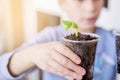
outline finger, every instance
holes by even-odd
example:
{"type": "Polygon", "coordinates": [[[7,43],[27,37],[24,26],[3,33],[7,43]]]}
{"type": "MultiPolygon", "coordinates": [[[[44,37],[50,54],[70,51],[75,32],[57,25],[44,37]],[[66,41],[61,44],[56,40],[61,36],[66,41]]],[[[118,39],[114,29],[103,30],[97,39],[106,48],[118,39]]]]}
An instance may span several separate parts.
{"type": "Polygon", "coordinates": [[[55,72],[57,73],[52,73],[58,75],[67,79],[72,79],[74,78],[69,76],[65,76],[60,72],[55,72]]]}
{"type": "Polygon", "coordinates": [[[51,65],[47,64],[49,65],[46,65],[50,67],[46,67],[46,71],[54,74],[65,78],[68,79],[72,78],[73,80],[73,77],[65,75],[62,73],[51,67],[51,65]]]}
{"type": "Polygon", "coordinates": [[[55,46],[55,49],[63,55],[67,57],[77,64],[80,64],[81,60],[79,57],[80,56],[78,56],[70,49],[64,45],[58,42],[57,44],[59,45],[55,46]]]}
{"type": "Polygon", "coordinates": [[[85,69],[77,65],[70,60],[64,56],[62,55],[58,52],[54,50],[51,54],[52,58],[54,59],[59,63],[69,69],[72,70],[81,75],[84,75],[85,73],[85,69]]]}
{"type": "Polygon", "coordinates": [[[71,77],[67,77],[68,80],[75,80],[75,79],[71,77]]]}
{"type": "Polygon", "coordinates": [[[79,78],[77,77],[81,76],[76,73],[66,68],[60,64],[58,63],[53,59],[51,59],[51,61],[50,59],[48,64],[58,72],[60,72],[66,76],[72,77],[75,78],[79,78]]]}
{"type": "Polygon", "coordinates": [[[80,78],[73,78],[69,77],[68,80],[82,80],[82,76],[78,77],[80,78]]]}
{"type": "Polygon", "coordinates": [[[65,75],[60,72],[57,71],[49,65],[49,69],[48,67],[46,71],[57,75],[63,77],[67,77],[65,75]]]}

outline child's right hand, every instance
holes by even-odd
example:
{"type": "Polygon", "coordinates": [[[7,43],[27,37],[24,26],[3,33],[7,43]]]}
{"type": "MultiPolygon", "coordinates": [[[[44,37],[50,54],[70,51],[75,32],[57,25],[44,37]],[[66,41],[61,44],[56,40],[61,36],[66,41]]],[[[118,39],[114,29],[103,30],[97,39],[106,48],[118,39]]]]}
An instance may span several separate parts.
{"type": "Polygon", "coordinates": [[[59,42],[50,42],[52,43],[39,44],[35,46],[33,46],[31,53],[33,57],[32,58],[33,63],[39,67],[40,69],[53,73],[66,78],[72,80],[70,79],[74,80],[74,78],[80,80],[81,80],[83,75],[85,74],[85,70],[81,67],[76,64],[80,64],[81,61],[79,57],[68,48],[64,45],[59,42]]]}
{"type": "Polygon", "coordinates": [[[81,60],[80,59],[77,55],[64,45],[59,42],[52,42],[48,43],[38,44],[30,47],[26,49],[24,49],[24,50],[14,54],[11,58],[10,62],[9,67],[10,72],[14,75],[18,75],[35,66],[36,66],[45,71],[47,71],[54,74],[64,77],[67,79],[71,80],[78,79],[76,80],[81,80],[83,75],[85,75],[85,73],[86,73],[84,68],[81,67],[77,64],[80,64],[81,60]],[[18,66],[15,64],[19,64],[18,66]],[[22,59],[22,60],[19,59],[23,58],[22,59]],[[15,70],[16,69],[18,70],[15,70]]]}

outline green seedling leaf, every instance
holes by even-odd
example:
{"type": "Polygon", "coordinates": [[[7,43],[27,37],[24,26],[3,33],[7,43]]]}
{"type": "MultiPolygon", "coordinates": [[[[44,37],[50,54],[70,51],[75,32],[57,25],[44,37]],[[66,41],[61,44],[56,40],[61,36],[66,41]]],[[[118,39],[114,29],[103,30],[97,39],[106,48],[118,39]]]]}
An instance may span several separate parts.
{"type": "Polygon", "coordinates": [[[78,29],[78,25],[76,23],[72,22],[72,26],[74,29],[78,29]]]}
{"type": "Polygon", "coordinates": [[[62,24],[66,25],[65,26],[65,29],[66,31],[72,27],[75,31],[75,34],[77,38],[78,36],[78,25],[75,23],[70,21],[62,20],[62,24]]]}
{"type": "Polygon", "coordinates": [[[62,20],[62,25],[63,23],[65,25],[65,29],[66,31],[71,28],[72,24],[72,22],[64,20],[62,20]]]}

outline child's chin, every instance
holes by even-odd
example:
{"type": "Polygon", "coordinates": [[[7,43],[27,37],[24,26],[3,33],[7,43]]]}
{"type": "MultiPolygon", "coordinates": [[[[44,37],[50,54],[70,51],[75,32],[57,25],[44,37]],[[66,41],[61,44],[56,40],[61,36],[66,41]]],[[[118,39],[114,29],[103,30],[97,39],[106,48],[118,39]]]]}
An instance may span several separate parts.
{"type": "Polygon", "coordinates": [[[95,24],[82,24],[84,25],[80,25],[80,29],[87,30],[95,28],[95,24]]]}
{"type": "Polygon", "coordinates": [[[88,25],[84,26],[84,29],[90,29],[95,27],[95,24],[91,24],[93,25],[88,25]]]}

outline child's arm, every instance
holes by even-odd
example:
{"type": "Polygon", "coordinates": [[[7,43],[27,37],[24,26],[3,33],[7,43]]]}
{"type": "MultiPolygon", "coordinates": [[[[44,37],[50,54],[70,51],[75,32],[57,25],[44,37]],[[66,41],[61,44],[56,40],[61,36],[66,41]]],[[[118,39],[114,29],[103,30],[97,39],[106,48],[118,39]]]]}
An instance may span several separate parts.
{"type": "Polygon", "coordinates": [[[80,62],[80,60],[78,56],[65,46],[62,44],[58,42],[49,42],[51,43],[38,44],[27,48],[21,51],[15,53],[11,58],[9,63],[9,67],[8,65],[10,71],[13,76],[17,76],[32,68],[36,66],[43,70],[53,73],[66,78],[71,79],[69,78],[74,78],[79,79],[83,77],[81,76],[85,74],[85,70],[81,67],[76,64],[79,64],[80,62]]]}

